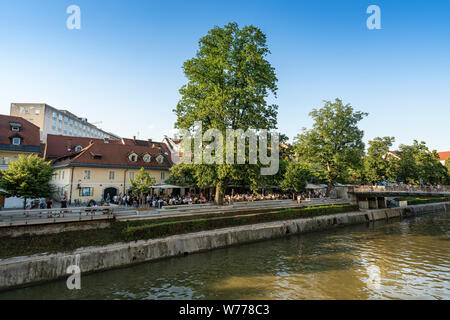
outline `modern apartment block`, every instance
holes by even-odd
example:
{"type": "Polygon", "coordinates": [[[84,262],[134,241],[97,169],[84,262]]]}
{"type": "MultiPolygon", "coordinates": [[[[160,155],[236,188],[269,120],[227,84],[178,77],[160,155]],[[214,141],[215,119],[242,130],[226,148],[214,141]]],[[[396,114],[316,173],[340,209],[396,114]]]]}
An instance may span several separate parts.
{"type": "Polygon", "coordinates": [[[42,142],[46,142],[48,134],[81,137],[105,139],[121,139],[118,136],[100,129],[93,124],[89,123],[86,118],[79,117],[66,110],[60,110],[46,104],[26,103],[11,103],[10,115],[20,117],[26,119],[40,128],[40,138],[42,142]]]}

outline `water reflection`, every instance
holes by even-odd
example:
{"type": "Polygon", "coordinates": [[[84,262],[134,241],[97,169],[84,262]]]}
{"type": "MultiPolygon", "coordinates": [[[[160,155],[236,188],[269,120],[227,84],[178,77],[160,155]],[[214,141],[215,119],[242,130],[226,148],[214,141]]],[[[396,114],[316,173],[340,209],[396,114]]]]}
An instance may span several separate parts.
{"type": "Polygon", "coordinates": [[[143,264],[128,268],[82,276],[80,291],[68,291],[64,280],[33,287],[0,293],[0,299],[212,299],[418,299],[450,299],[449,229],[450,213],[441,213],[408,220],[385,222],[368,225],[348,227],[331,231],[292,236],[288,238],[223,249],[184,257],[143,264]]]}

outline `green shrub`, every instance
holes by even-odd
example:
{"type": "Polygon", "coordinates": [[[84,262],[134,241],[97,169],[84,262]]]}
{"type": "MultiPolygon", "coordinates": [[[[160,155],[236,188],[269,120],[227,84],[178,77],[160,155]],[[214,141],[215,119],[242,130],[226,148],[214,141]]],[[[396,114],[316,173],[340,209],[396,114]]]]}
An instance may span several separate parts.
{"type": "Polygon", "coordinates": [[[431,203],[446,202],[450,201],[450,197],[443,197],[439,198],[423,198],[407,199],[408,206],[409,205],[414,205],[431,203]]]}

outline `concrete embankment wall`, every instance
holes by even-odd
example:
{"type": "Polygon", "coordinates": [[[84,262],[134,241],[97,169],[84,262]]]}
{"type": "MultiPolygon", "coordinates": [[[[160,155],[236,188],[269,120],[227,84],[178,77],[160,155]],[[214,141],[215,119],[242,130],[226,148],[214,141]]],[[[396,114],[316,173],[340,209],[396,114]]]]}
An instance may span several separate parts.
{"type": "Polygon", "coordinates": [[[103,228],[107,228],[111,226],[111,220],[86,220],[88,221],[71,222],[67,222],[48,224],[33,224],[21,226],[1,227],[0,230],[0,237],[17,237],[25,235],[39,235],[52,234],[71,231],[89,230],[94,229],[103,228]]]}
{"type": "Polygon", "coordinates": [[[172,236],[159,239],[122,243],[101,247],[82,248],[70,253],[47,254],[24,257],[18,257],[0,260],[0,290],[68,277],[66,270],[69,265],[79,265],[82,274],[110,269],[153,260],[221,248],[234,245],[278,238],[291,234],[297,234],[334,228],[347,225],[369,223],[373,221],[416,216],[433,212],[446,211],[450,209],[450,202],[442,203],[413,206],[402,208],[372,210],[329,215],[303,219],[281,221],[214,230],[172,236]]]}

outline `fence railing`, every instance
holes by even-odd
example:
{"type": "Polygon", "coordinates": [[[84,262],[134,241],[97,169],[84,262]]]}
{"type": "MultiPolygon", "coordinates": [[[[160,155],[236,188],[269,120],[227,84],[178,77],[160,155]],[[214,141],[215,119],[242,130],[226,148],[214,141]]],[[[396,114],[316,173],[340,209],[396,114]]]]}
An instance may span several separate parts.
{"type": "Polygon", "coordinates": [[[114,207],[89,207],[65,208],[43,209],[13,210],[9,211],[0,211],[0,226],[26,225],[31,224],[40,224],[79,221],[94,220],[114,219],[114,207]]]}
{"type": "Polygon", "coordinates": [[[355,187],[352,191],[359,192],[376,191],[380,192],[385,191],[391,191],[400,192],[398,191],[407,192],[430,192],[437,193],[446,192],[450,192],[450,186],[439,186],[441,185],[433,186],[408,185],[399,185],[397,186],[363,186],[355,187]]]}

